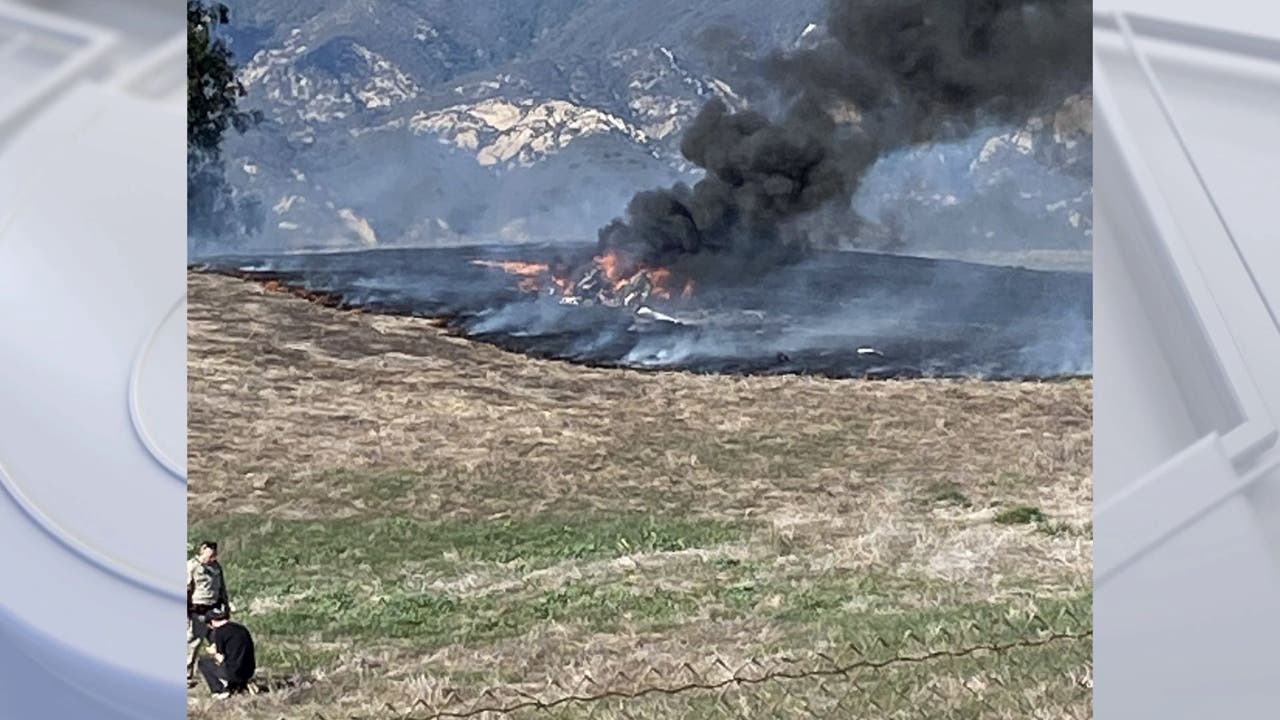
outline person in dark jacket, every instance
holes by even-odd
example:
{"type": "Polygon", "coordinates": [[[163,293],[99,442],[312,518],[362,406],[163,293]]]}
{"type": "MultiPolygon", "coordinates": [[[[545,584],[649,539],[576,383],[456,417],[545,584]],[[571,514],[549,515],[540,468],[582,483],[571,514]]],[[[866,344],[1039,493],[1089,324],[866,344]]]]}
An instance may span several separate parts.
{"type": "Polygon", "coordinates": [[[205,656],[200,658],[198,665],[200,673],[205,679],[214,697],[221,699],[247,690],[249,682],[254,676],[256,665],[254,642],[248,630],[242,625],[230,621],[226,609],[218,608],[210,612],[208,617],[215,654],[211,657],[205,656]]]}

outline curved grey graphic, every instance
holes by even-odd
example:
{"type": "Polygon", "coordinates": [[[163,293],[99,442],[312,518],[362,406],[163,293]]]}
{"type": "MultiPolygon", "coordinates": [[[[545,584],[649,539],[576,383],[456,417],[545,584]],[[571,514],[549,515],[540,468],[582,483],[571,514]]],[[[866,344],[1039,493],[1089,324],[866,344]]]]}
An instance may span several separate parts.
{"type": "MultiPolygon", "coordinates": [[[[157,340],[165,330],[174,331],[172,323],[180,318],[185,321],[185,316],[179,316],[178,311],[186,305],[186,293],[176,301],[148,336],[138,352],[130,375],[128,397],[130,416],[135,433],[152,458],[173,476],[185,484],[186,480],[186,471],[185,458],[180,461],[173,458],[158,442],[146,423],[141,396],[144,375],[148,367],[148,360],[153,354],[157,340]]],[[[177,332],[185,334],[185,322],[177,328],[177,332]]],[[[182,432],[186,433],[184,424],[182,432]]]]}
{"type": "Polygon", "coordinates": [[[41,0],[0,0],[0,84],[15,91],[0,100],[0,573],[0,677],[1,717],[120,719],[183,718],[186,705],[181,673],[185,616],[182,584],[185,542],[185,167],[185,118],[179,105],[183,48],[179,8],[127,0],[107,12],[90,0],[70,0],[51,13],[41,0]]]}
{"type": "Polygon", "coordinates": [[[33,629],[0,607],[0,642],[23,653],[20,658],[9,658],[0,652],[0,696],[5,697],[5,710],[26,713],[23,717],[71,718],[91,717],[95,720],[152,720],[183,717],[184,696],[180,685],[156,680],[122,668],[106,666],[82,652],[73,645],[33,629]],[[44,671],[39,677],[30,672],[32,664],[44,671]]]}
{"type": "MultiPolygon", "coordinates": [[[[0,458],[0,486],[31,521],[51,538],[99,569],[140,588],[174,600],[184,600],[184,593],[167,578],[161,577],[135,567],[132,563],[90,543],[46,512],[22,487],[5,468],[4,458],[0,458]]],[[[148,368],[148,360],[156,350],[157,341],[165,330],[170,330],[169,340],[173,340],[173,321],[186,318],[177,312],[185,306],[186,296],[184,292],[149,333],[137,352],[129,373],[127,403],[132,429],[150,458],[168,474],[186,486],[186,463],[179,464],[158,442],[146,424],[141,391],[148,368]]],[[[184,340],[185,322],[176,328],[184,340]]],[[[171,372],[182,369],[170,367],[159,370],[171,372]]]]}
{"type": "Polygon", "coordinates": [[[161,578],[152,576],[131,566],[128,562],[99,550],[53,519],[36,505],[14,480],[0,463],[0,485],[28,519],[50,537],[96,567],[122,580],[154,593],[185,603],[185,595],[181,588],[172,585],[161,578]]]}

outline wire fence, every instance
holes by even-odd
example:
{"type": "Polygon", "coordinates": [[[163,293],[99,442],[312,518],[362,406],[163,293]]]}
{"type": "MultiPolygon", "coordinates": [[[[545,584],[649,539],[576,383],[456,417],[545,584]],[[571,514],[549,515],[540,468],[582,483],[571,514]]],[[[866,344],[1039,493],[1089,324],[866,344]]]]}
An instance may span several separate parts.
{"type": "Polygon", "coordinates": [[[941,718],[1082,719],[1091,717],[1092,677],[1092,628],[1086,619],[1063,617],[1056,628],[1043,621],[1033,633],[1018,622],[1020,634],[1003,627],[987,634],[992,640],[974,642],[975,628],[960,630],[939,627],[850,644],[837,652],[778,653],[765,658],[731,662],[716,656],[697,663],[646,667],[596,676],[584,672],[569,679],[552,677],[539,686],[513,685],[469,691],[459,688],[436,687],[407,707],[384,706],[380,715],[312,715],[313,720],[400,718],[404,720],[527,720],[553,718],[568,720],[721,720],[789,718],[840,718],[914,720],[941,718]]]}

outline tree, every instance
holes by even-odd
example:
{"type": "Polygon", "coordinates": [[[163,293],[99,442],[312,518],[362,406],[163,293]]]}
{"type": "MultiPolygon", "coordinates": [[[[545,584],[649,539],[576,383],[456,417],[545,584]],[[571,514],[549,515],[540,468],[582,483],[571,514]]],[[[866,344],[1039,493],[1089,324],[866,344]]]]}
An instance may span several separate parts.
{"type": "Polygon", "coordinates": [[[261,113],[242,111],[238,102],[246,93],[237,76],[232,54],[225,41],[216,34],[217,28],[229,22],[229,9],[220,2],[208,3],[203,0],[187,0],[188,41],[188,236],[231,236],[255,232],[261,224],[259,203],[251,198],[238,198],[225,177],[222,154],[222,141],[229,128],[243,133],[261,121],[261,113]]]}

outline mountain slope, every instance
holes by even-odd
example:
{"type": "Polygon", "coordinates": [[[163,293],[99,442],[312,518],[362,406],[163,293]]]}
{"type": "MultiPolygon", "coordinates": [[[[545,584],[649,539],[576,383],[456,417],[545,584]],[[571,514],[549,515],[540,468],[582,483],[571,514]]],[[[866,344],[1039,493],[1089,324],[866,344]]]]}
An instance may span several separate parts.
{"type": "MultiPolygon", "coordinates": [[[[796,46],[821,36],[824,1],[715,0],[693,4],[668,0],[533,0],[526,2],[435,0],[244,0],[233,4],[229,39],[241,65],[247,105],[264,112],[263,127],[228,141],[231,180],[242,192],[260,198],[267,218],[263,234],[243,242],[269,249],[590,238],[637,190],[698,177],[677,151],[682,129],[707,100],[716,96],[736,107],[765,100],[751,59],[767,50],[796,46]]],[[[946,183],[924,158],[934,150],[922,149],[879,168],[858,202],[868,219],[858,237],[838,237],[840,243],[863,246],[1018,245],[1088,248],[1091,194],[1086,173],[1092,134],[1057,131],[1087,108],[1086,100],[1019,130],[995,129],[956,148],[944,148],[946,183]],[[1012,181],[1025,186],[1012,204],[1004,201],[1012,181]]],[[[217,252],[232,243],[224,239],[194,248],[194,254],[217,252]]]]}

